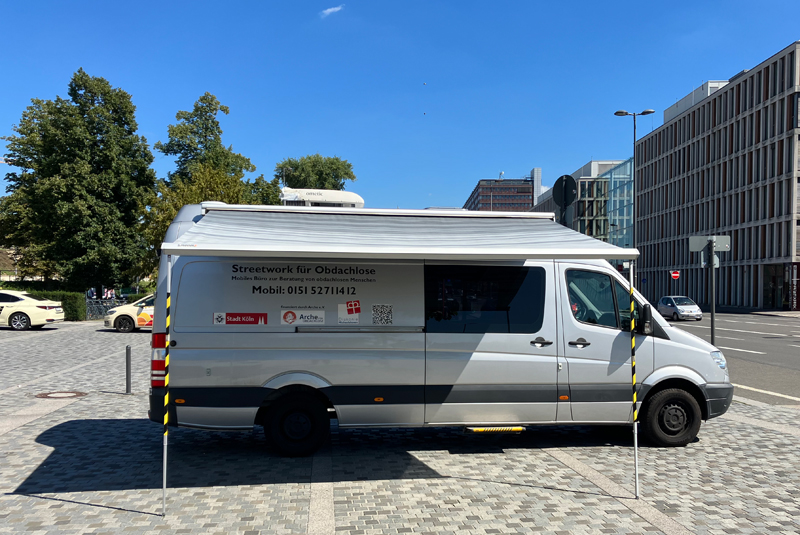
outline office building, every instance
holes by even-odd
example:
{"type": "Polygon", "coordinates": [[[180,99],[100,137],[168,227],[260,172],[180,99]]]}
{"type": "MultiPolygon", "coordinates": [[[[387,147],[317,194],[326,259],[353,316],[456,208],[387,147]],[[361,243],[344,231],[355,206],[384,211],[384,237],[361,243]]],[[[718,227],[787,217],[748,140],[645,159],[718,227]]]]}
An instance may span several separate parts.
{"type": "MultiPolygon", "coordinates": [[[[567,226],[577,231],[604,241],[608,241],[609,235],[609,221],[607,215],[607,211],[609,180],[606,174],[623,162],[619,160],[608,160],[598,161],[592,160],[571,174],[576,181],[577,195],[575,202],[566,209],[564,221],[567,226]]],[[[531,211],[544,212],[554,212],[561,221],[561,208],[556,205],[552,197],[552,191],[547,194],[543,194],[531,211]]]]}
{"type": "Polygon", "coordinates": [[[719,253],[720,267],[717,271],[717,304],[724,306],[798,310],[798,293],[800,194],[800,66],[800,40],[753,67],[725,81],[708,82],[664,112],[664,125],[635,142],[636,160],[636,245],[642,254],[638,264],[640,288],[652,302],[667,294],[684,294],[702,303],[709,304],[709,269],[701,269],[699,253],[689,253],[689,235],[730,235],[731,251],[719,253]],[[680,270],[680,278],[673,282],[669,273],[673,270],[680,270]]]}
{"type": "Polygon", "coordinates": [[[538,201],[538,199],[542,194],[544,192],[542,184],[541,168],[536,167],[531,170],[530,177],[532,180],[533,194],[533,198],[532,205],[535,206],[538,201]]]}
{"type": "Polygon", "coordinates": [[[608,180],[608,192],[607,215],[609,226],[608,242],[616,246],[627,248],[632,246],[633,205],[632,172],[633,158],[629,158],[601,175],[608,180]]]}
{"type": "Polygon", "coordinates": [[[476,211],[528,211],[533,205],[533,180],[529,177],[514,179],[480,179],[470,196],[464,205],[464,209],[476,211]]]}

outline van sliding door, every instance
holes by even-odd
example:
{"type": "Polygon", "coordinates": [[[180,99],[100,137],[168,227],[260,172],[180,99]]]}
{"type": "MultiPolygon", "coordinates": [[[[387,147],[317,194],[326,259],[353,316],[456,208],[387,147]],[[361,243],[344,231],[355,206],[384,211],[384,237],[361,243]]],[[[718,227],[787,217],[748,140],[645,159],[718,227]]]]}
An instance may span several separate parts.
{"type": "Polygon", "coordinates": [[[557,329],[553,262],[528,262],[523,265],[425,265],[426,354],[425,421],[431,424],[511,424],[555,421],[557,405],[557,329]]]}

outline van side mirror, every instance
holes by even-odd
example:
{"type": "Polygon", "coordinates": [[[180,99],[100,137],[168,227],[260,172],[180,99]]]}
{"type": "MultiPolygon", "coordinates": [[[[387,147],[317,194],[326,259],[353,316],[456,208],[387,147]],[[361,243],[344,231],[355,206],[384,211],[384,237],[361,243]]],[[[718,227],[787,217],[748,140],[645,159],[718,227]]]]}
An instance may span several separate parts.
{"type": "Polygon", "coordinates": [[[637,331],[642,334],[649,335],[653,333],[652,314],[652,309],[650,304],[645,304],[642,308],[641,318],[639,318],[637,326],[637,331]]]}

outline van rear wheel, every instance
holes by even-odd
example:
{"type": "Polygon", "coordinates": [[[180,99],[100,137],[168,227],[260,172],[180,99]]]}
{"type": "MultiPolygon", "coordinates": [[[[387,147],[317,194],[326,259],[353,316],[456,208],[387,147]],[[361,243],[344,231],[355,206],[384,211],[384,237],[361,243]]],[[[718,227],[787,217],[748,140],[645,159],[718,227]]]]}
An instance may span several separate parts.
{"type": "Polygon", "coordinates": [[[282,455],[292,457],[307,456],[315,452],[324,442],[330,432],[330,419],[327,413],[327,408],[319,399],[307,394],[290,394],[274,402],[267,415],[265,423],[265,435],[270,445],[282,455]]]}
{"type": "Polygon", "coordinates": [[[648,401],[644,416],[644,428],[649,438],[659,446],[668,447],[684,446],[696,438],[700,428],[702,417],[700,406],[694,397],[686,391],[678,389],[667,389],[657,393],[648,401]]]}

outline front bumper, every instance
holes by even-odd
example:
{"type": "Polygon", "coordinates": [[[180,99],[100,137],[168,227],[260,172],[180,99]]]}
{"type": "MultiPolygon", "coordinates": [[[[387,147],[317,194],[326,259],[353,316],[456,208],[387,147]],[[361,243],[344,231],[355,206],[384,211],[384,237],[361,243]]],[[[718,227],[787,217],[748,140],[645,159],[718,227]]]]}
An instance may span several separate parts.
{"type": "Polygon", "coordinates": [[[105,316],[104,319],[104,326],[107,328],[112,328],[113,326],[113,322],[111,317],[109,316],[105,316]]]}
{"type": "Polygon", "coordinates": [[[679,312],[679,318],[683,320],[692,319],[696,320],[704,318],[702,313],[690,313],[680,314],[679,312]]]}
{"type": "Polygon", "coordinates": [[[714,418],[723,415],[728,409],[732,402],[734,388],[732,384],[727,383],[721,384],[706,384],[705,391],[708,413],[708,419],[714,418]]]}

